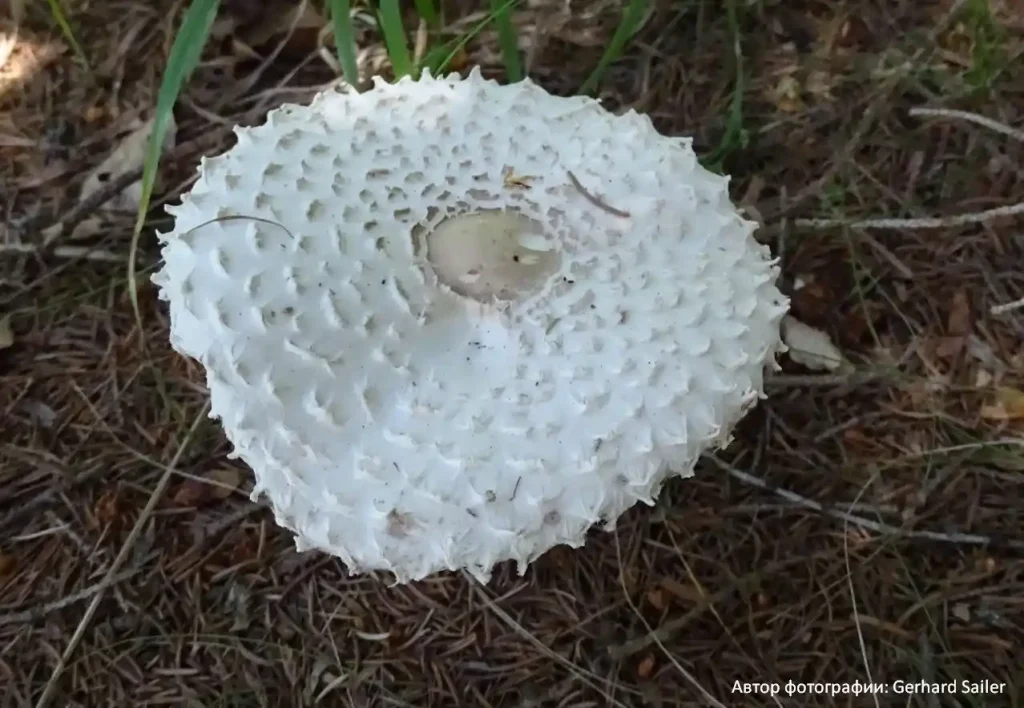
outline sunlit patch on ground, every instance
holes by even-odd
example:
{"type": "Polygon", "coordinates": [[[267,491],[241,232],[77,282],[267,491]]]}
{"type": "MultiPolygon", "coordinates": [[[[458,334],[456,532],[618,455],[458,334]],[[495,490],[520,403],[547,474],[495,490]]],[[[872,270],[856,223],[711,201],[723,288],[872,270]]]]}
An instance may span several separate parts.
{"type": "Polygon", "coordinates": [[[64,51],[61,44],[51,41],[41,41],[25,31],[17,31],[12,28],[0,30],[0,106],[4,102],[12,100],[12,94],[23,89],[26,83],[30,82],[42,68],[57,59],[64,51]]]}

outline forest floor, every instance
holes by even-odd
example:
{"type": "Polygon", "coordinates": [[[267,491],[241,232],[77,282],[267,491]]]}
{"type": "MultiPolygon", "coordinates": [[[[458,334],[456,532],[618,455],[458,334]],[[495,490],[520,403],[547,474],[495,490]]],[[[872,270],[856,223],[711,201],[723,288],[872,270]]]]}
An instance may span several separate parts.
{"type": "MultiPolygon", "coordinates": [[[[86,71],[41,3],[30,3],[19,26],[0,24],[0,534],[0,705],[33,706],[44,693],[59,706],[530,706],[1024,706],[1024,341],[1024,309],[997,309],[1024,296],[1024,216],[981,213],[1024,202],[1024,135],[949,113],[911,114],[914,109],[955,109],[1024,127],[1024,8],[1016,2],[747,1],[733,22],[723,4],[658,0],[625,56],[611,66],[598,92],[608,108],[646,111],[664,133],[694,136],[699,154],[720,157],[737,202],[764,225],[759,234],[780,258],[795,316],[828,334],[856,370],[850,374],[809,371],[788,358],[730,447],[703,462],[696,478],[670,482],[654,507],[634,507],[612,532],[594,531],[583,549],[554,548],[520,577],[505,563],[486,587],[453,573],[398,588],[376,577],[349,577],[338,560],[313,552],[299,553],[263,505],[250,503],[251,474],[225,457],[229,446],[215,421],[194,422],[207,400],[201,368],[171,351],[166,310],[147,279],[159,259],[151,229],[170,223],[156,207],[139,248],[141,331],[128,297],[126,268],[134,217],[132,210],[98,209],[38,250],[75,206],[87,175],[151,113],[183,2],[64,2],[91,73],[86,71]],[[995,681],[975,695],[840,694],[737,694],[736,683],[800,684],[995,681]],[[880,218],[943,220],[852,226],[849,221],[880,218]]],[[[318,49],[316,16],[282,43],[284,22],[259,23],[250,12],[258,3],[226,2],[212,41],[176,108],[177,135],[161,166],[155,207],[189,187],[199,156],[228,148],[234,122],[258,123],[267,110],[287,100],[304,102],[338,75],[318,49]],[[254,72],[278,45],[282,49],[258,76],[254,72]]],[[[580,89],[618,22],[620,2],[537,0],[515,15],[531,78],[564,96],[580,89]]],[[[497,36],[485,30],[457,61],[502,78],[497,36]]],[[[378,34],[361,33],[360,65],[367,73],[390,70],[378,34]]],[[[444,37],[457,35],[481,16],[449,16],[444,37]]]]}

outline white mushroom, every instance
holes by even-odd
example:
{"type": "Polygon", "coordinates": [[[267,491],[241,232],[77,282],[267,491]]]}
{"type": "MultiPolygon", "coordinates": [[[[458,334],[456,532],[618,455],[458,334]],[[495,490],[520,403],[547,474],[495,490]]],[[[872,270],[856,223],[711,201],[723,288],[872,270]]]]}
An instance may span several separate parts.
{"type": "Polygon", "coordinates": [[[474,71],[467,77],[405,79],[358,94],[325,92],[307,106],[288,105],[271,113],[263,126],[236,129],[238,144],[223,155],[201,161],[199,180],[176,208],[173,232],[161,235],[165,264],[154,280],[170,307],[172,345],[204,365],[213,407],[238,455],[255,471],[255,492],[270,497],[278,523],[295,532],[298,549],[316,548],[341,558],[352,573],[386,569],[403,583],[446,569],[466,569],[485,583],[497,562],[515,558],[520,570],[557,543],[579,548],[594,523],[610,525],[637,501],[651,504],[669,475],[690,476],[700,454],[728,442],[731,429],[763,396],[763,373],[782,349],[778,328],[789,304],[776,287],[777,266],[730,202],[726,180],[700,167],[688,139],[663,137],[635,111],[616,118],[589,97],[555,98],[528,80],[503,87],[474,71]]]}

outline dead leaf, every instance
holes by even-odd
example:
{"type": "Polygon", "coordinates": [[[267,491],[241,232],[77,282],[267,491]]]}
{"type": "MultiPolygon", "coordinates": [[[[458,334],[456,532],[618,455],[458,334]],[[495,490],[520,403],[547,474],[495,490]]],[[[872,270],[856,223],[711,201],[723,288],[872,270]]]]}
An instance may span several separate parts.
{"type": "Polygon", "coordinates": [[[454,55],[448,65],[448,71],[453,72],[460,72],[466,68],[469,64],[470,58],[465,48],[460,46],[456,50],[454,55]]]}
{"type": "Polygon", "coordinates": [[[787,113],[796,113],[806,109],[801,96],[801,86],[797,78],[791,74],[786,74],[781,77],[771,91],[769,97],[773,104],[781,111],[787,113]]]}
{"type": "Polygon", "coordinates": [[[1024,393],[1018,389],[1009,387],[1001,387],[996,390],[996,394],[992,403],[981,407],[980,416],[987,420],[1007,421],[1024,419],[1024,393]]]}
{"type": "Polygon", "coordinates": [[[765,180],[755,173],[748,185],[740,202],[741,205],[746,206],[753,205],[757,203],[763,193],[766,186],[765,180]]]}
{"type": "Polygon", "coordinates": [[[950,336],[946,337],[939,337],[934,340],[934,353],[937,357],[948,360],[956,358],[964,349],[966,342],[966,338],[962,336],[950,336]]]}
{"type": "Polygon", "coordinates": [[[258,14],[260,22],[238,35],[251,47],[259,49],[268,48],[272,51],[278,51],[280,57],[303,57],[317,50],[320,32],[328,24],[310,3],[304,3],[298,6],[292,2],[273,2],[269,3],[255,3],[263,10],[258,14]]]}
{"type": "Polygon", "coordinates": [[[507,189],[529,190],[531,187],[531,182],[538,177],[531,175],[516,175],[512,167],[507,166],[503,170],[503,185],[507,189]]]}
{"type": "Polygon", "coordinates": [[[48,429],[52,429],[57,419],[57,414],[49,405],[37,400],[26,400],[21,404],[20,408],[26,412],[32,419],[42,427],[48,429]]]}
{"type": "Polygon", "coordinates": [[[112,489],[103,493],[97,501],[94,507],[93,514],[95,520],[101,527],[105,527],[119,521],[122,512],[121,503],[117,489],[112,489]]]}
{"type": "Polygon", "coordinates": [[[229,557],[232,565],[239,565],[256,559],[259,555],[260,547],[258,535],[244,531],[231,540],[229,557]]]}
{"type": "Polygon", "coordinates": [[[0,551],[0,578],[5,578],[13,574],[17,566],[17,558],[13,555],[0,551]]]}
{"type": "Polygon", "coordinates": [[[827,334],[803,323],[791,316],[783,318],[782,329],[783,340],[789,349],[789,357],[796,363],[814,371],[837,371],[850,366],[843,355],[833,343],[827,334]]]}
{"type": "Polygon", "coordinates": [[[11,347],[14,342],[14,336],[10,321],[10,315],[6,315],[0,318],[0,349],[5,349],[11,347]]]}
{"type": "Polygon", "coordinates": [[[242,479],[241,472],[235,467],[224,467],[212,470],[203,478],[189,478],[180,483],[171,496],[171,500],[175,505],[187,507],[195,507],[225,499],[231,495],[241,485],[242,479]]]}
{"type": "Polygon", "coordinates": [[[845,49],[854,49],[862,47],[870,40],[872,33],[864,20],[854,16],[843,19],[836,37],[836,46],[845,49]]]}
{"type": "Polygon", "coordinates": [[[832,93],[833,88],[838,81],[838,77],[827,71],[819,70],[815,70],[810,72],[806,81],[806,88],[808,92],[816,98],[825,101],[831,101],[835,99],[832,93]]]}
{"type": "MultiPolygon", "coordinates": [[[[84,219],[75,226],[72,230],[69,239],[75,241],[82,241],[92,239],[109,231],[109,225],[107,220],[97,215],[93,215],[84,219]]],[[[48,238],[54,238],[47,234],[48,238]]]]}
{"type": "Polygon", "coordinates": [[[967,339],[973,328],[973,320],[969,300],[965,291],[961,289],[953,295],[947,317],[947,336],[936,338],[934,353],[937,357],[947,360],[956,359],[964,350],[967,343],[967,339]]]}
{"type": "Polygon", "coordinates": [[[664,590],[661,588],[656,587],[647,592],[647,597],[648,603],[655,609],[659,611],[664,611],[667,606],[664,590]]]}
{"type": "Polygon", "coordinates": [[[215,469],[209,473],[208,478],[211,482],[211,490],[214,497],[218,499],[225,499],[238,489],[242,482],[242,476],[240,470],[235,467],[224,467],[215,469]]]}
{"type": "Polygon", "coordinates": [[[800,288],[795,288],[791,298],[791,315],[812,326],[822,326],[833,318],[839,303],[843,296],[841,294],[845,285],[833,268],[829,267],[820,273],[804,273],[797,276],[802,284],[800,288]]]}
{"type": "Polygon", "coordinates": [[[262,0],[223,0],[223,8],[226,14],[230,15],[237,19],[240,23],[250,23],[260,18],[263,4],[262,0]]]}
{"type": "Polygon", "coordinates": [[[969,299],[965,291],[962,289],[956,292],[952,299],[947,321],[947,331],[950,336],[965,336],[971,333],[973,326],[973,321],[969,299]]]}
{"type": "Polygon", "coordinates": [[[251,623],[251,619],[249,610],[252,591],[237,581],[231,585],[228,594],[228,602],[233,610],[233,623],[229,630],[231,632],[238,632],[247,629],[251,623]]]}
{"type": "Polygon", "coordinates": [[[1005,29],[1019,31],[1024,30],[1024,3],[1020,0],[993,0],[989,4],[992,17],[999,23],[1003,25],[1005,29]]]}
{"type": "Polygon", "coordinates": [[[942,51],[939,55],[948,62],[958,66],[970,66],[969,56],[972,50],[973,40],[971,30],[962,22],[958,22],[939,37],[938,45],[942,51]]]}
{"type": "Polygon", "coordinates": [[[321,676],[325,674],[326,670],[335,666],[335,663],[325,656],[320,656],[314,661],[313,666],[307,679],[305,688],[303,692],[303,704],[312,705],[314,700],[315,693],[321,682],[321,676]]]}
{"type": "MultiPolygon", "coordinates": [[[[855,349],[864,344],[871,332],[871,321],[860,312],[849,312],[840,316],[839,340],[841,347],[855,349]]],[[[869,308],[869,312],[873,313],[869,308]]]]}
{"type": "Polygon", "coordinates": [[[844,451],[853,459],[861,459],[873,457],[879,450],[879,444],[875,436],[867,434],[861,426],[854,425],[849,427],[843,431],[842,438],[844,451]]]}
{"type": "Polygon", "coordinates": [[[34,171],[31,175],[26,176],[24,180],[19,183],[19,187],[26,190],[38,189],[68,174],[71,171],[66,161],[56,160],[38,172],[34,171]]]}
{"type": "Polygon", "coordinates": [[[108,117],[109,113],[107,107],[98,103],[96,103],[89,106],[85,111],[83,116],[86,123],[94,124],[104,120],[108,117]]]}
{"type": "Polygon", "coordinates": [[[639,678],[644,679],[650,678],[654,670],[656,662],[655,657],[651,654],[647,654],[639,663],[637,667],[637,674],[639,678]]]}
{"type": "Polygon", "coordinates": [[[967,353],[972,357],[978,361],[993,373],[993,377],[998,378],[1002,376],[1007,370],[1007,365],[995,352],[991,345],[972,334],[967,337],[967,353]]]}
{"type": "MultiPolygon", "coordinates": [[[[153,124],[151,119],[127,135],[98,167],[91,172],[84,182],[79,197],[81,203],[100,190],[108,183],[129,172],[139,169],[143,166],[153,124]]],[[[119,210],[136,211],[140,203],[142,194],[141,180],[130,185],[108,203],[105,208],[119,210]]],[[[174,146],[176,135],[176,126],[172,116],[164,142],[163,149],[168,150],[174,146]]]]}
{"type": "Polygon", "coordinates": [[[201,481],[194,479],[186,479],[177,486],[170,499],[174,505],[184,507],[192,507],[199,506],[208,495],[208,485],[201,481]]]}
{"type": "Polygon", "coordinates": [[[971,620],[971,614],[970,607],[965,603],[956,603],[952,609],[952,615],[964,623],[969,623],[971,620]]]}
{"type": "Polygon", "coordinates": [[[700,603],[705,597],[704,593],[698,588],[690,584],[685,584],[671,578],[662,579],[660,585],[677,599],[688,605],[700,603]]]}

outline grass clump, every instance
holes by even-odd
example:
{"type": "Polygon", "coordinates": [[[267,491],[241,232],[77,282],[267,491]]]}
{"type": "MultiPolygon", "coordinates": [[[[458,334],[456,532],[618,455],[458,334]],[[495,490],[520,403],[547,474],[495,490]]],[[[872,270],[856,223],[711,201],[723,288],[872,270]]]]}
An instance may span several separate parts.
{"type": "Polygon", "coordinates": [[[137,323],[141,327],[141,312],[139,306],[135,267],[139,239],[143,228],[156,177],[162,147],[171,122],[174,107],[182,87],[189,77],[199,60],[220,6],[219,0],[194,0],[185,14],[182,24],[173,43],[158,94],[153,126],[145,159],[140,204],[133,232],[128,266],[129,294],[137,323]]]}
{"type": "Polygon", "coordinates": [[[360,82],[356,57],[356,44],[351,19],[351,8],[349,0],[329,0],[327,6],[334,34],[337,56],[346,81],[352,86],[358,86],[360,82]]]}
{"type": "Polygon", "coordinates": [[[749,141],[749,134],[744,125],[743,101],[746,88],[744,58],[742,46],[741,18],[737,6],[738,0],[726,0],[726,14],[732,47],[735,75],[728,116],[727,117],[725,131],[716,149],[703,160],[706,167],[712,171],[721,172],[727,159],[737,150],[746,147],[749,141]]]}
{"type": "Polygon", "coordinates": [[[964,76],[969,88],[977,92],[986,92],[991,88],[1005,67],[1006,61],[1004,46],[1004,29],[993,15],[988,0],[967,0],[963,9],[964,22],[971,39],[971,64],[964,76]]]}
{"type": "Polygon", "coordinates": [[[589,94],[593,92],[599,84],[610,64],[622,56],[628,43],[641,27],[650,4],[649,0],[629,0],[621,19],[612,38],[591,74],[580,89],[580,93],[589,94]]]}
{"type": "Polygon", "coordinates": [[[403,25],[400,5],[398,0],[380,0],[378,19],[396,79],[412,73],[412,66],[406,33],[403,25]]]}
{"type": "Polygon", "coordinates": [[[47,0],[48,5],[51,16],[75,54],[80,60],[87,71],[91,72],[91,65],[86,54],[77,38],[70,21],[60,1],[61,0],[47,0]]]}
{"type": "MultiPolygon", "coordinates": [[[[137,321],[141,328],[141,317],[137,296],[136,260],[140,236],[146,220],[161,156],[161,151],[181,89],[198,63],[221,5],[220,0],[192,0],[184,15],[167,60],[158,94],[152,131],[145,158],[140,202],[133,231],[128,268],[129,295],[137,321]]],[[[435,74],[443,73],[470,40],[491,23],[497,30],[507,81],[516,83],[525,77],[516,28],[511,13],[523,0],[490,0],[490,13],[469,31],[450,41],[430,48],[418,65],[412,61],[400,0],[379,0],[373,9],[391,62],[395,78],[417,74],[426,68],[435,74]]],[[[339,63],[346,82],[358,90],[363,85],[358,73],[356,40],[351,18],[352,0],[325,0],[324,10],[331,24],[339,63]]],[[[596,89],[610,64],[620,57],[631,39],[641,26],[650,6],[650,0],[628,0],[612,39],[582,87],[580,93],[591,93],[596,89]]],[[[88,62],[59,0],[47,0],[51,14],[68,42],[88,69],[88,62]]],[[[443,21],[434,0],[414,0],[415,11],[431,30],[439,30],[443,21]]],[[[735,142],[733,121],[723,146],[735,142]]],[[[742,92],[742,85],[738,82],[737,95],[742,92]]]]}

